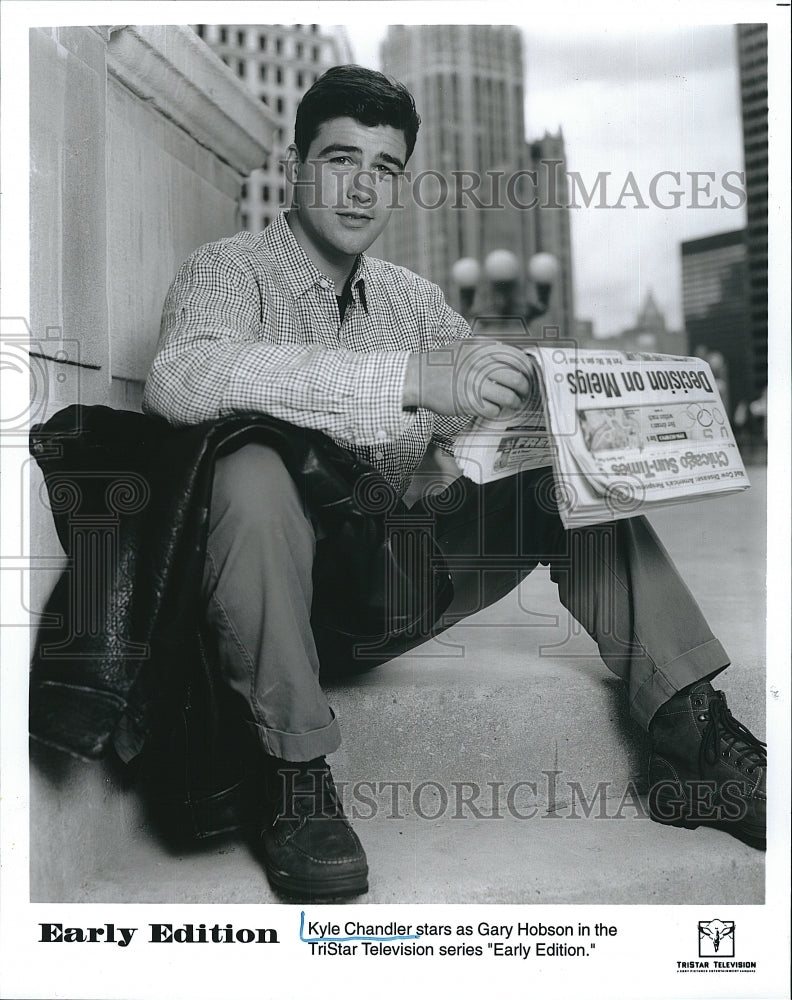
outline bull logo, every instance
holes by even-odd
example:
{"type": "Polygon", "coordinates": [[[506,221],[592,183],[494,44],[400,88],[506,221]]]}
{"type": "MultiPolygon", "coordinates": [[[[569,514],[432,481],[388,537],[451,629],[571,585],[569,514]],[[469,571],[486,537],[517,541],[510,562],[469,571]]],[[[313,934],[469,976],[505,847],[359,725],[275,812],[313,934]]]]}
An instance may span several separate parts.
{"type": "Polygon", "coordinates": [[[699,921],[698,927],[699,931],[699,957],[734,957],[734,937],[735,925],[733,921],[724,921],[716,919],[709,921],[699,921]]]}

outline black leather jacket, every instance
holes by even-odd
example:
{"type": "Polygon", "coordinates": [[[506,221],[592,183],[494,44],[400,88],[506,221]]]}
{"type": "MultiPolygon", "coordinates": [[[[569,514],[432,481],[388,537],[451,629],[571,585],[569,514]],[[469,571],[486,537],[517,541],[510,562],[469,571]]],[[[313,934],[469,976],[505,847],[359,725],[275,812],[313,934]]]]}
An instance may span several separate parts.
{"type": "Polygon", "coordinates": [[[101,757],[111,746],[126,762],[146,749],[159,779],[194,835],[205,836],[238,826],[244,818],[243,792],[252,756],[235,707],[214,669],[210,637],[204,635],[200,591],[215,457],[255,440],[277,449],[307,498],[309,512],[321,528],[315,568],[314,629],[324,672],[342,672],[350,646],[362,638],[382,644],[381,662],[398,651],[399,638],[436,620],[452,600],[451,580],[436,547],[393,543],[400,525],[408,520],[407,510],[383,476],[319,432],[302,429],[263,415],[234,416],[194,427],[175,429],[159,418],[100,406],[74,405],[32,429],[30,448],[43,472],[57,533],[70,562],[49,598],[35,644],[30,686],[30,730],[32,737],[86,759],[101,757]]]}

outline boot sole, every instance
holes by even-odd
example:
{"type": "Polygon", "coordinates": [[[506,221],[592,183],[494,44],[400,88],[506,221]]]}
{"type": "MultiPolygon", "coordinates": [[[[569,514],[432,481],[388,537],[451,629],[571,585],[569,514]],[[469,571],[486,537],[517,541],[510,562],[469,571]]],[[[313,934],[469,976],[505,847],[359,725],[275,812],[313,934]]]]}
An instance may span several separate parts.
{"type": "Polygon", "coordinates": [[[264,865],[271,887],[284,896],[294,897],[311,901],[347,898],[364,894],[368,891],[368,871],[358,872],[319,881],[310,878],[302,877],[264,865]]]}
{"type": "Polygon", "coordinates": [[[653,822],[663,825],[692,830],[702,827],[718,829],[727,833],[749,846],[762,851],[766,851],[766,836],[762,836],[741,828],[735,824],[722,821],[704,821],[700,822],[678,818],[673,819],[657,816],[649,809],[650,818],[653,822]]]}

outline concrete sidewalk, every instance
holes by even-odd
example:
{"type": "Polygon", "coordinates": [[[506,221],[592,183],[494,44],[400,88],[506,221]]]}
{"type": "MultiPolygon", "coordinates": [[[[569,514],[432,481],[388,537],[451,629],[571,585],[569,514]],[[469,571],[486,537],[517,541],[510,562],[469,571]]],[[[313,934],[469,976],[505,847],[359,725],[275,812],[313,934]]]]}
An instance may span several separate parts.
{"type": "MultiPolygon", "coordinates": [[[[662,827],[626,808],[621,819],[519,819],[506,815],[502,820],[407,819],[358,821],[355,825],[365,847],[370,865],[370,890],[351,903],[652,904],[761,904],[764,900],[764,855],[718,831],[689,831],[662,827]]],[[[284,901],[273,893],[261,868],[245,844],[233,840],[185,853],[170,853],[142,833],[133,846],[118,857],[118,863],[75,888],[71,901],[97,903],[264,903],[284,901]]]]}

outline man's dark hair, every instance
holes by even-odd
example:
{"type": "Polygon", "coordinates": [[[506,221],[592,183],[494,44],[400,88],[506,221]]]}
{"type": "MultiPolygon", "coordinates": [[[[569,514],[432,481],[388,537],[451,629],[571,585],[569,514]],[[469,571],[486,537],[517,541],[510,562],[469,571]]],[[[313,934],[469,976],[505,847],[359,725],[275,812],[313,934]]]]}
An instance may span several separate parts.
{"type": "Polygon", "coordinates": [[[301,160],[305,162],[311,144],[322,124],[334,118],[349,117],[368,127],[387,125],[404,132],[408,160],[413,151],[420,122],[412,95],[403,85],[379,72],[355,65],[335,66],[325,72],[304,95],[297,109],[294,140],[301,160]]]}

